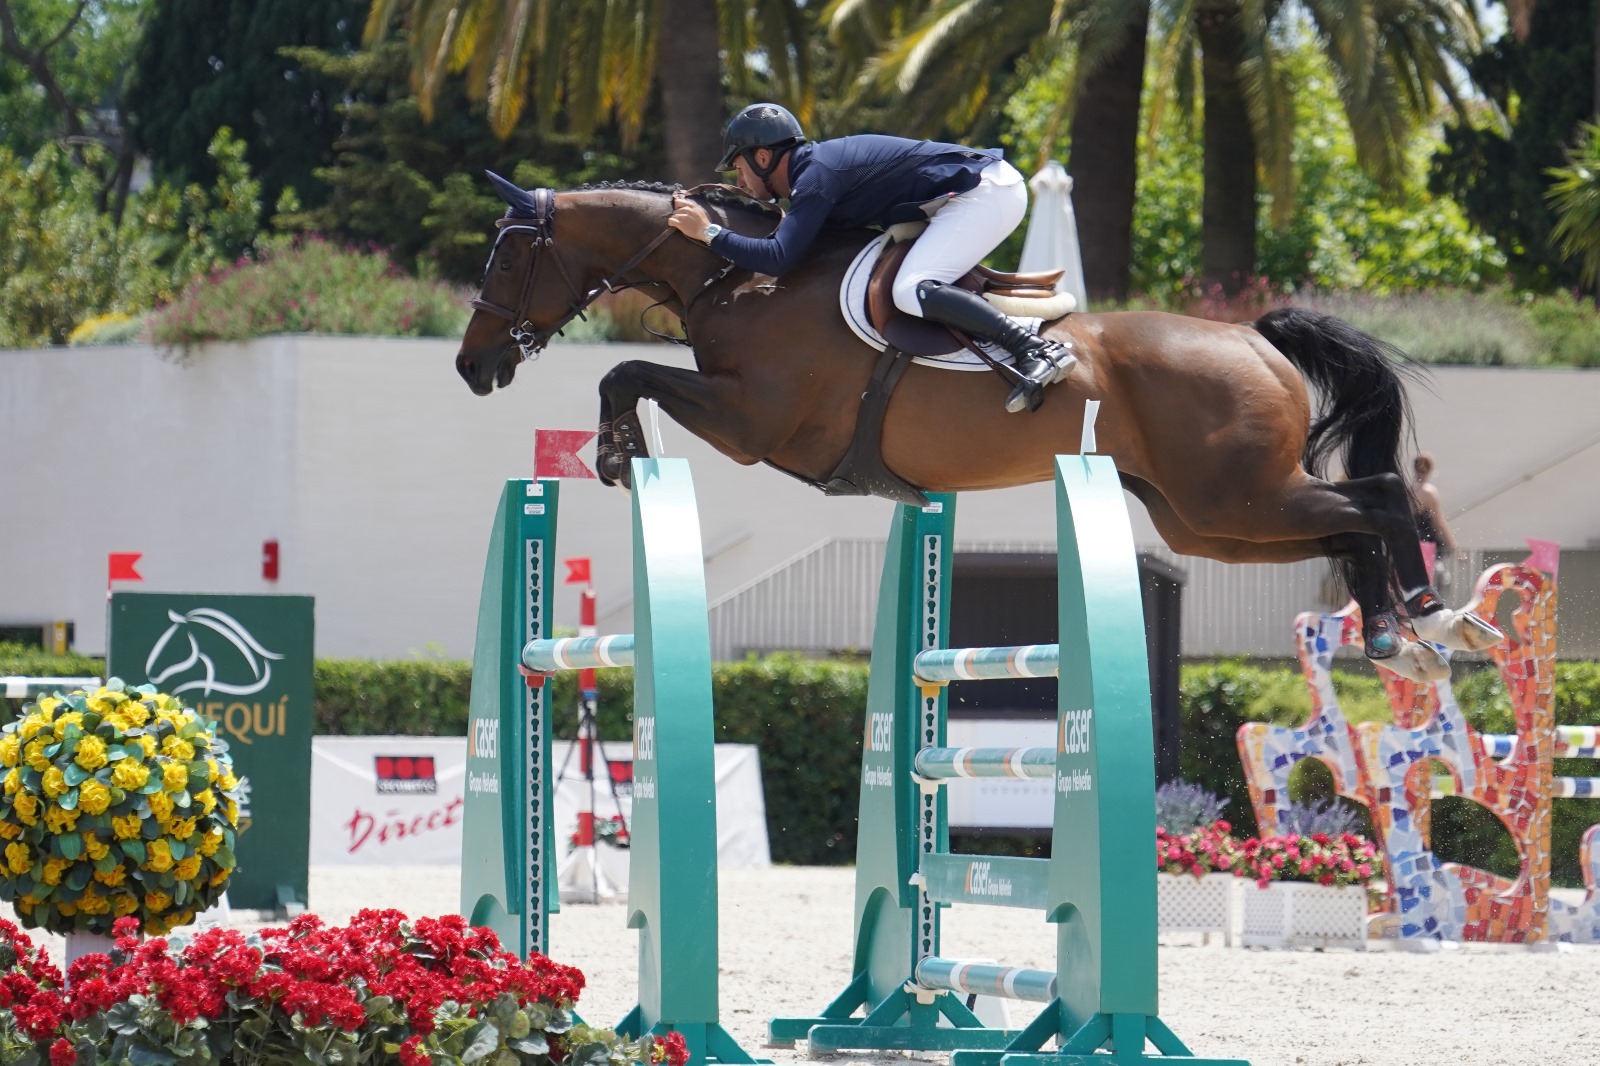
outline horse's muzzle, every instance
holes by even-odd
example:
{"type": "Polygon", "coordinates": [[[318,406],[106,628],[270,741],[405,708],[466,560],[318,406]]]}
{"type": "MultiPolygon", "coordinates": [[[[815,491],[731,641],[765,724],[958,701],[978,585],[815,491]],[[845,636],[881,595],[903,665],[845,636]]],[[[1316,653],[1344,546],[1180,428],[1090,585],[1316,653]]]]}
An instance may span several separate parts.
{"type": "Polygon", "coordinates": [[[458,373],[476,396],[488,396],[496,387],[504,388],[512,381],[518,359],[507,358],[514,346],[508,345],[497,351],[473,353],[463,350],[457,355],[456,366],[458,373]]]}

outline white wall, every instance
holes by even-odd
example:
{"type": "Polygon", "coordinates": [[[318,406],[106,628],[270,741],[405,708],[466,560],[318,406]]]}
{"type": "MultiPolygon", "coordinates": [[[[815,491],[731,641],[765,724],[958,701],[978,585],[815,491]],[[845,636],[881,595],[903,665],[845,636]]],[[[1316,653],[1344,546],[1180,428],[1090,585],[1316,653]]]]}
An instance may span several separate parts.
{"type": "MultiPolygon", "coordinates": [[[[81,650],[104,649],[105,556],[110,551],[143,551],[144,589],[261,592],[260,547],[265,538],[282,542],[282,591],[317,596],[317,652],[325,656],[405,656],[434,648],[450,656],[470,655],[488,529],[503,479],[531,475],[534,428],[592,428],[597,416],[596,385],[604,370],[627,357],[690,366],[689,351],[675,347],[559,345],[520,369],[513,386],[488,398],[473,397],[453,372],[455,342],[274,336],[245,345],[211,347],[181,365],[145,347],[0,352],[0,487],[10,512],[0,524],[0,623],[72,618],[81,650]]],[[[1573,547],[1594,546],[1600,527],[1600,372],[1443,369],[1432,375],[1437,393],[1413,389],[1421,444],[1440,456],[1438,482],[1463,543],[1482,548],[1519,547],[1524,536],[1545,536],[1573,547]]],[[[831,499],[765,466],[741,468],[664,419],[667,453],[690,458],[699,495],[709,594],[714,601],[829,538],[884,538],[893,505],[869,499],[831,499]]],[[[564,483],[561,556],[592,555],[603,631],[630,627],[629,498],[594,481],[564,483]]],[[[1053,544],[1053,488],[1043,485],[963,496],[957,533],[962,544],[1053,544]]],[[[560,592],[556,624],[576,625],[576,590],[560,592]]],[[[1153,544],[1153,532],[1135,503],[1135,540],[1153,544]]]]}

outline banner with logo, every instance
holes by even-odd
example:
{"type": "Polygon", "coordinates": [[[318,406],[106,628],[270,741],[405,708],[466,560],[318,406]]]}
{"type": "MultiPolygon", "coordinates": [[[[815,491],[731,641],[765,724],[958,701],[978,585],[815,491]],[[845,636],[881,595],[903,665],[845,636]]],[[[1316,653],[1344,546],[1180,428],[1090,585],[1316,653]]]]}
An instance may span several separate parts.
{"type": "Polygon", "coordinates": [[[178,698],[214,722],[242,780],[238,866],[227,888],[231,907],[263,910],[307,902],[311,745],[313,726],[313,599],[307,596],[116,592],[111,599],[107,673],[132,685],[148,683],[178,698]]]}
{"type": "Polygon", "coordinates": [[[464,738],[395,736],[321,737],[314,738],[311,788],[312,812],[310,854],[313,865],[457,865],[461,855],[466,744],[464,738]]]}
{"type": "MultiPolygon", "coordinates": [[[[314,865],[459,865],[461,858],[467,739],[460,737],[314,737],[312,749],[310,856],[314,865]]],[[[770,865],[758,752],[754,745],[718,744],[714,754],[719,866],[728,869],[770,865]]],[[[557,778],[553,812],[558,863],[568,855],[581,808],[590,804],[590,788],[572,741],[554,742],[552,772],[557,778]]],[[[628,742],[604,742],[603,760],[595,759],[592,808],[599,819],[631,816],[632,748],[628,742]]],[[[619,884],[627,885],[626,853],[606,848],[607,873],[619,884]]]]}

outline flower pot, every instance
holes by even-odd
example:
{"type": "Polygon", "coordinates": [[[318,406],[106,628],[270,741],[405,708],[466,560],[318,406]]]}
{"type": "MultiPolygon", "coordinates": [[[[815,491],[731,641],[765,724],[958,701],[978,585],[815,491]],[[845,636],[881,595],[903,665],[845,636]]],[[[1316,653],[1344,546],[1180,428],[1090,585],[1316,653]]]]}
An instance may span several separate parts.
{"type": "Polygon", "coordinates": [[[1340,947],[1364,949],[1367,941],[1367,892],[1362,885],[1333,886],[1296,882],[1273,882],[1262,888],[1250,882],[1243,885],[1243,920],[1241,940],[1245,947],[1340,947]]]}
{"type": "Polygon", "coordinates": [[[84,932],[70,932],[65,935],[65,960],[62,966],[63,976],[67,973],[73,962],[86,955],[98,953],[110,954],[114,948],[116,939],[114,936],[84,932]]]}
{"type": "Polygon", "coordinates": [[[1234,902],[1239,878],[1232,874],[1213,872],[1198,878],[1188,874],[1157,873],[1158,934],[1199,932],[1207,944],[1212,933],[1220,933],[1226,946],[1232,946],[1237,933],[1234,902]]]}

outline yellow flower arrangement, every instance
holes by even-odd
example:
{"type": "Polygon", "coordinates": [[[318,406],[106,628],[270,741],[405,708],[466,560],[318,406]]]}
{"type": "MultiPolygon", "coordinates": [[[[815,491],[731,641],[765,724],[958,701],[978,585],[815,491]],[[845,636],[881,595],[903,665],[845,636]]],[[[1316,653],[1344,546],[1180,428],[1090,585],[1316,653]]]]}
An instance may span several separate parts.
{"type": "Polygon", "coordinates": [[[239,788],[225,742],[214,734],[210,723],[178,700],[147,685],[130,689],[114,678],[99,689],[46,696],[24,707],[22,717],[0,729],[0,898],[14,903],[24,925],[58,932],[110,933],[115,918],[135,914],[152,935],[192,922],[195,914],[220,898],[233,871],[239,788]]]}

